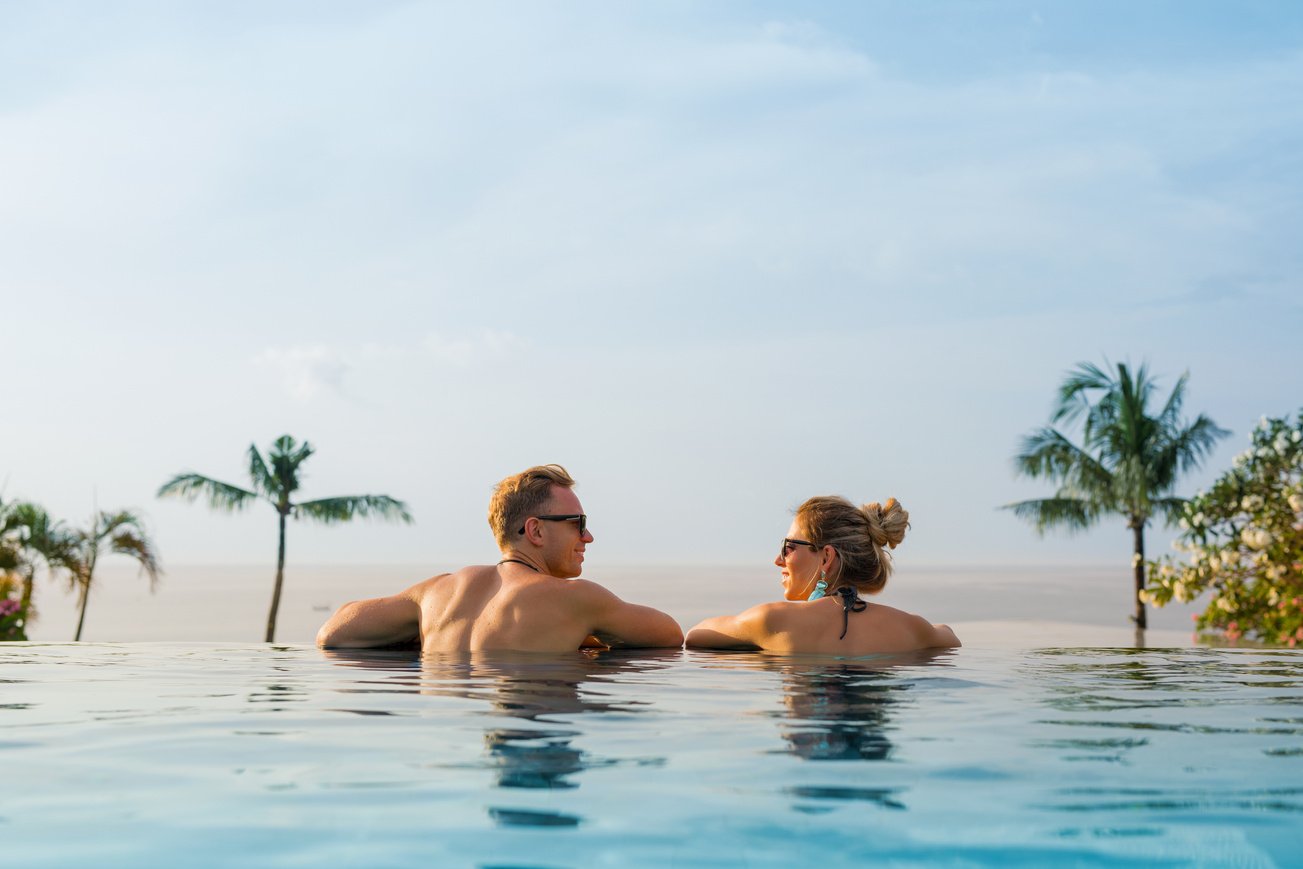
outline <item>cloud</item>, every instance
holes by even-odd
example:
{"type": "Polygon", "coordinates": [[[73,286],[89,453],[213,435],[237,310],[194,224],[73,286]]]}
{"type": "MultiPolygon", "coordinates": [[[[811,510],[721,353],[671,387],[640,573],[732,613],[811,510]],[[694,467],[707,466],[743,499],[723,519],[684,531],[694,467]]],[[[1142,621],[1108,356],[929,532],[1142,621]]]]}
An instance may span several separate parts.
{"type": "Polygon", "coordinates": [[[433,333],[427,336],[422,345],[423,352],[437,360],[460,368],[508,355],[525,346],[525,341],[509,331],[492,329],[482,329],[468,336],[449,337],[433,333]]]}
{"type": "Polygon", "coordinates": [[[301,402],[307,402],[324,392],[342,395],[344,378],[350,366],[341,353],[324,345],[314,345],[283,348],[269,348],[255,358],[255,362],[272,368],[279,373],[283,387],[288,395],[301,402]]]}
{"type": "Polygon", "coordinates": [[[272,369],[278,374],[282,388],[288,396],[299,402],[309,402],[324,394],[348,397],[344,384],[346,377],[352,380],[370,380],[402,368],[420,370],[422,362],[433,362],[436,367],[462,369],[508,357],[528,345],[528,341],[507,330],[483,328],[467,334],[454,336],[432,333],[416,344],[366,342],[351,348],[317,344],[267,348],[254,357],[255,364],[272,369]]]}

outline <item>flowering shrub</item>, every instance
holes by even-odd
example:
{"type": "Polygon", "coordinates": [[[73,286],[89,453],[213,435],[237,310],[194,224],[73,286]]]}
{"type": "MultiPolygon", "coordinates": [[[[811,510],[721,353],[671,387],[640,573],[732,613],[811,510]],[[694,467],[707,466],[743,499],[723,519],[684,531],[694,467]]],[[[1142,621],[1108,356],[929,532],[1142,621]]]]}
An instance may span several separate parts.
{"type": "Polygon", "coordinates": [[[1303,643],[1303,409],[1296,420],[1263,418],[1251,435],[1252,447],[1234,458],[1233,465],[1207,492],[1201,492],[1187,503],[1181,523],[1182,535],[1172,546],[1189,557],[1182,562],[1172,555],[1148,563],[1149,583],[1143,593],[1145,601],[1161,606],[1174,599],[1185,603],[1210,590],[1212,595],[1208,608],[1196,618],[1197,629],[1222,632],[1232,643],[1244,635],[1264,642],[1292,647],[1303,643]]]}
{"type": "Polygon", "coordinates": [[[4,587],[0,587],[0,632],[0,641],[26,640],[25,627],[26,614],[22,609],[20,600],[7,596],[9,582],[3,582],[4,587]]]}

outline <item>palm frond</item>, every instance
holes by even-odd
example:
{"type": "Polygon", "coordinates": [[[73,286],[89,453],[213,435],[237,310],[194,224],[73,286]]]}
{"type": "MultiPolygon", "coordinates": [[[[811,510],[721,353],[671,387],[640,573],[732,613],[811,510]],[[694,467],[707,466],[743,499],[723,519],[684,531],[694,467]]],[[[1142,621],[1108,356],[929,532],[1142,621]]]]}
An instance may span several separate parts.
{"type": "Polygon", "coordinates": [[[369,518],[373,516],[384,519],[400,521],[411,524],[412,518],[405,503],[384,495],[359,495],[329,498],[303,502],[295,505],[296,513],[326,524],[348,521],[354,518],[369,518]]]}
{"type": "Polygon", "coordinates": [[[152,543],[139,526],[136,520],[132,517],[131,527],[120,527],[110,540],[110,551],[117,554],[127,555],[135,559],[149,578],[151,593],[155,590],[161,571],[157,555],[152,543]]]}
{"type": "Polygon", "coordinates": [[[249,473],[254,490],[260,492],[270,500],[274,502],[278,501],[280,495],[275,477],[269,470],[256,445],[251,444],[248,451],[249,473]]]}
{"type": "Polygon", "coordinates": [[[206,494],[210,508],[229,511],[236,511],[246,508],[250,502],[258,497],[255,493],[234,485],[216,480],[194,473],[183,473],[176,476],[161,487],[156,497],[177,497],[191,501],[206,494]]]}
{"type": "Polygon", "coordinates": [[[1221,428],[1205,415],[1201,414],[1195,421],[1185,428],[1174,432],[1167,447],[1173,455],[1171,461],[1182,472],[1196,469],[1212,452],[1218,441],[1230,435],[1230,431],[1221,428]]]}
{"type": "Polygon", "coordinates": [[[1087,392],[1098,389],[1106,389],[1111,381],[1108,375],[1093,363],[1082,362],[1074,369],[1070,371],[1060,387],[1057,403],[1051,418],[1052,423],[1073,422],[1091,407],[1087,392]]]}
{"type": "Polygon", "coordinates": [[[1157,418],[1158,423],[1160,428],[1167,431],[1172,431],[1181,428],[1180,415],[1183,404],[1185,391],[1189,377],[1189,372],[1185,371],[1178,379],[1174,386],[1157,418]]]}
{"type": "Polygon", "coordinates": [[[1052,527],[1064,527],[1070,532],[1085,530],[1096,522],[1100,514],[1099,508],[1091,502],[1080,497],[1057,497],[1029,500],[1003,505],[1001,509],[1011,510],[1015,516],[1033,523],[1038,533],[1043,535],[1046,530],[1052,527]]]}
{"type": "Polygon", "coordinates": [[[277,482],[277,494],[281,499],[285,499],[300,487],[301,483],[298,470],[300,465],[315,452],[307,440],[298,445],[292,436],[283,435],[274,442],[269,455],[271,466],[271,472],[277,482]]]}
{"type": "Polygon", "coordinates": [[[1015,469],[1024,475],[1035,478],[1047,478],[1054,481],[1068,483],[1085,492],[1106,493],[1113,488],[1113,474],[1098,460],[1054,428],[1042,428],[1024,438],[1019,452],[1014,458],[1015,469]]]}

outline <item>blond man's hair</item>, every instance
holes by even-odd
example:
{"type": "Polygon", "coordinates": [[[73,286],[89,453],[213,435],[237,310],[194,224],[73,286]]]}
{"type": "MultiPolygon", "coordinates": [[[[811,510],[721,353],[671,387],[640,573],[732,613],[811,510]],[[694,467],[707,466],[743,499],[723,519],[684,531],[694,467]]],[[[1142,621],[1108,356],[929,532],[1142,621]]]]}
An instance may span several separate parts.
{"type": "Polygon", "coordinates": [[[549,499],[553,485],[571,488],[575,485],[575,481],[562,466],[555,463],[531,468],[503,479],[495,486],[488,510],[488,521],[501,550],[505,551],[511,548],[513,540],[520,536],[520,529],[529,517],[536,514],[549,499]]]}
{"type": "Polygon", "coordinates": [[[821,496],[808,499],[796,510],[796,523],[809,541],[820,548],[830,544],[839,555],[839,567],[828,577],[829,593],[844,585],[854,586],[858,592],[873,594],[882,590],[893,570],[891,551],[902,542],[909,524],[909,514],[895,498],[889,498],[885,504],[875,502],[857,507],[845,498],[834,496],[821,496]]]}

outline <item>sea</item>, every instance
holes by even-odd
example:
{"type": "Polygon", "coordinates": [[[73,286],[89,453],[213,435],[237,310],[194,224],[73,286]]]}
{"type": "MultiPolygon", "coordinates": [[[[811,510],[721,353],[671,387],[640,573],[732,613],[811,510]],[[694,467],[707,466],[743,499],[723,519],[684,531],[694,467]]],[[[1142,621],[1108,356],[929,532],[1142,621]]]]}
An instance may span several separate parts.
{"type": "MultiPolygon", "coordinates": [[[[870,600],[920,614],[935,623],[951,624],[965,644],[1000,647],[1048,646],[1192,646],[1192,617],[1204,607],[1204,601],[1149,610],[1149,630],[1139,639],[1130,620],[1132,576],[1124,564],[1108,566],[995,566],[899,567],[884,591],[870,600]]],[[[100,566],[88,605],[82,640],[93,642],[262,642],[275,578],[275,565],[171,565],[153,592],[132,564],[107,560],[100,566]]],[[[583,576],[603,584],[625,600],[657,607],[672,615],[686,629],[708,616],[734,613],[781,596],[778,571],[770,566],[592,565],[583,576]]],[[[320,625],[344,602],[392,594],[419,581],[460,566],[444,564],[299,565],[287,563],[275,640],[287,644],[311,643],[320,625]]],[[[31,640],[57,642],[73,639],[77,617],[75,595],[61,585],[39,579],[35,597],[40,615],[28,631],[31,640]]]]}

